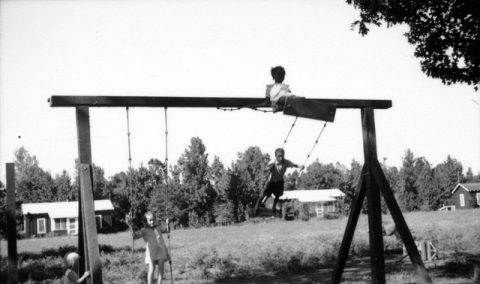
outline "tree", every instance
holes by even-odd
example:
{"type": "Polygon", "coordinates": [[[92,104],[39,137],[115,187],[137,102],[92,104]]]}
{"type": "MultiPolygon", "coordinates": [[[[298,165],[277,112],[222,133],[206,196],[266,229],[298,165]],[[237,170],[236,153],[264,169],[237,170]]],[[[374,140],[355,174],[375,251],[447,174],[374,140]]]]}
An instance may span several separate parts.
{"type": "Polygon", "coordinates": [[[460,182],[463,178],[462,169],[462,164],[457,160],[448,155],[446,161],[436,166],[434,171],[434,175],[435,185],[437,186],[437,190],[433,200],[433,205],[435,209],[439,208],[444,204],[450,203],[451,193],[456,184],[460,182]]]}
{"type": "Polygon", "coordinates": [[[269,173],[267,168],[270,161],[270,157],[269,154],[265,154],[256,146],[250,146],[245,152],[239,153],[236,162],[232,165],[232,169],[229,175],[227,191],[228,200],[232,203],[230,207],[234,212],[233,213],[236,222],[244,220],[247,216],[248,211],[254,204],[261,192],[266,182],[269,173]]]}
{"type": "Polygon", "coordinates": [[[190,140],[190,144],[179,159],[177,165],[176,169],[181,191],[176,197],[181,205],[180,210],[182,223],[188,218],[188,225],[202,225],[214,222],[214,214],[213,205],[216,198],[216,194],[209,180],[209,174],[208,155],[205,146],[200,138],[194,137],[190,140]]]}
{"type": "Polygon", "coordinates": [[[419,197],[418,190],[416,182],[415,167],[415,160],[413,152],[408,148],[403,158],[401,171],[400,172],[400,177],[401,187],[399,197],[404,209],[408,211],[411,211],[419,209],[419,197]]]}
{"type": "Polygon", "coordinates": [[[216,223],[225,224],[231,223],[237,221],[233,214],[233,206],[228,197],[227,193],[230,180],[231,171],[226,170],[224,166],[216,155],[210,167],[209,178],[217,197],[214,203],[214,215],[216,223]]]}
{"type": "Polygon", "coordinates": [[[39,163],[35,156],[33,156],[23,147],[22,147],[15,151],[16,182],[17,200],[23,202],[47,202],[54,201],[56,198],[52,192],[53,184],[53,180],[50,174],[39,166],[39,163]]]}
{"type": "Polygon", "coordinates": [[[474,175],[471,167],[468,167],[468,169],[465,176],[464,182],[469,183],[479,182],[479,176],[476,176],[474,175]]]}
{"type": "Polygon", "coordinates": [[[214,160],[209,168],[209,174],[208,172],[209,179],[216,193],[217,197],[218,198],[222,199],[221,198],[225,196],[225,190],[227,185],[226,176],[227,172],[223,164],[220,160],[218,156],[214,156],[214,160]]]}
{"type": "Polygon", "coordinates": [[[428,211],[436,209],[435,204],[435,196],[437,193],[438,189],[435,185],[434,180],[434,173],[429,162],[423,157],[416,159],[414,169],[417,191],[418,189],[419,204],[419,209],[428,211]]]}
{"type": "Polygon", "coordinates": [[[121,230],[126,229],[127,222],[126,217],[129,212],[131,206],[130,202],[130,198],[128,186],[128,177],[125,172],[121,172],[113,175],[109,180],[107,184],[107,190],[110,194],[110,198],[114,207],[112,218],[112,226],[116,229],[121,230]]]}
{"type": "Polygon", "coordinates": [[[350,210],[350,206],[354,198],[359,179],[362,170],[362,166],[357,160],[352,160],[350,167],[350,169],[347,169],[340,183],[339,188],[345,195],[344,199],[340,204],[340,210],[342,214],[348,214],[350,210]]]}
{"type": "Polygon", "coordinates": [[[440,79],[444,84],[461,83],[472,84],[477,91],[480,83],[480,31],[480,6],[476,0],[469,0],[459,1],[453,0],[437,1],[421,0],[415,1],[407,0],[385,1],[363,0],[347,0],[347,3],[360,10],[360,19],[354,22],[352,26],[358,26],[359,34],[366,35],[369,30],[368,26],[373,25],[380,26],[383,22],[389,26],[403,24],[408,26],[409,30],[405,35],[409,43],[415,47],[415,56],[419,58],[422,71],[431,77],[440,79]]]}
{"type": "Polygon", "coordinates": [[[317,160],[308,166],[306,172],[301,175],[299,181],[300,186],[309,189],[323,189],[336,188],[340,185],[342,178],[342,171],[338,164],[336,166],[332,164],[322,164],[317,160]]]}
{"type": "Polygon", "coordinates": [[[64,170],[61,175],[57,174],[56,174],[54,179],[53,182],[53,186],[52,190],[55,197],[55,201],[63,201],[74,200],[75,196],[73,188],[71,181],[71,179],[67,172],[64,170]]]}

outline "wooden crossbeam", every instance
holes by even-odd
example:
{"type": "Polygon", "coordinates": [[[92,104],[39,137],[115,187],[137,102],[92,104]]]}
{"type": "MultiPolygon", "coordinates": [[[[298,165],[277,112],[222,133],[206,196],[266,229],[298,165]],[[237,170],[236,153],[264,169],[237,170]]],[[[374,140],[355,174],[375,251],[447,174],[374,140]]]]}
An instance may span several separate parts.
{"type": "MultiPolygon", "coordinates": [[[[51,107],[78,107],[82,106],[87,107],[158,107],[199,107],[208,108],[223,107],[234,108],[238,107],[245,108],[255,108],[270,107],[270,104],[264,98],[242,97],[180,97],[162,96],[158,97],[154,96],[58,96],[54,95],[48,100],[51,107]]],[[[320,102],[332,104],[339,108],[360,108],[387,109],[392,106],[391,100],[368,100],[346,99],[307,99],[316,102],[320,102]]]]}

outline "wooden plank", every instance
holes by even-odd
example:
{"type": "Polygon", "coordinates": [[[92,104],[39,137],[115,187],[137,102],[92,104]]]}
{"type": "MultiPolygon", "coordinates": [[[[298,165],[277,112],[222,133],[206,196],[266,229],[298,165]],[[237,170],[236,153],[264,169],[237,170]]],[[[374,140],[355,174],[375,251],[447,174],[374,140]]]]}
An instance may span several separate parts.
{"type": "Polygon", "coordinates": [[[336,105],[321,102],[317,102],[303,98],[299,97],[293,97],[287,101],[287,106],[284,108],[283,113],[289,115],[300,117],[320,120],[332,122],[334,121],[336,110],[336,105]]]}
{"type": "Polygon", "coordinates": [[[397,229],[406,248],[411,261],[415,268],[418,281],[418,283],[433,283],[426,269],[415,244],[413,237],[398,205],[396,201],[387,179],[384,174],[378,161],[373,164],[372,173],[374,178],[379,187],[394,221],[397,229]]]}
{"type": "MultiPolygon", "coordinates": [[[[245,97],[182,97],[160,96],[156,97],[152,96],[59,96],[53,95],[49,100],[51,107],[76,107],[80,106],[91,107],[185,107],[233,107],[271,107],[265,98],[245,97]]],[[[309,101],[332,104],[339,108],[362,108],[387,109],[392,106],[391,100],[367,100],[345,99],[320,99],[310,98],[309,101]]]]}
{"type": "Polygon", "coordinates": [[[17,255],[17,234],[16,211],[15,184],[15,163],[6,163],[6,186],[7,194],[6,192],[7,214],[7,229],[8,251],[8,284],[18,283],[17,255]]]}
{"type": "Polygon", "coordinates": [[[344,269],[355,230],[362,207],[366,192],[366,187],[364,184],[364,177],[367,171],[365,165],[362,169],[357,186],[355,196],[353,200],[352,200],[350,212],[345,231],[343,237],[336,264],[332,279],[332,283],[340,283],[344,269]]]}
{"type": "MultiPolygon", "coordinates": [[[[77,107],[76,110],[77,142],[78,146],[78,164],[76,165],[79,173],[80,173],[80,163],[92,164],[91,151],[90,131],[89,112],[88,107],[77,107]]],[[[78,245],[78,252],[81,258],[78,274],[81,275],[85,272],[88,267],[88,253],[87,249],[84,245],[85,236],[82,206],[82,197],[81,184],[79,184],[78,195],[78,235],[77,233],[78,239],[77,241],[78,245]]]]}
{"type": "Polygon", "coordinates": [[[87,257],[88,259],[87,263],[91,274],[89,278],[89,283],[103,283],[101,265],[99,257],[99,248],[97,234],[95,215],[93,193],[93,173],[91,164],[82,163],[80,166],[80,172],[79,172],[81,188],[81,193],[83,217],[85,226],[84,230],[85,234],[86,246],[88,253],[87,257]]]}
{"type": "Polygon", "coordinates": [[[372,168],[372,162],[377,161],[376,138],[374,119],[374,112],[372,108],[367,108],[361,110],[364,154],[365,163],[367,168],[367,173],[365,177],[365,185],[367,188],[367,197],[369,233],[370,254],[372,278],[372,283],[385,283],[385,270],[383,244],[381,216],[381,211],[380,192],[379,188],[371,176],[372,168]]]}

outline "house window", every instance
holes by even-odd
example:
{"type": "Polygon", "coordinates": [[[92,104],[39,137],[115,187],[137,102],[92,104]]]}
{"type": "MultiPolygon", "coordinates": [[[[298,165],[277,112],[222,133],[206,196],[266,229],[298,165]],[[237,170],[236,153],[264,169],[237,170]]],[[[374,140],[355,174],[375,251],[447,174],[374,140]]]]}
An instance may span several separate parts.
{"type": "Polygon", "coordinates": [[[463,207],[465,206],[465,199],[464,194],[459,194],[460,202],[460,206],[463,207]]]}
{"type": "Polygon", "coordinates": [[[70,234],[76,234],[76,218],[69,218],[69,228],[70,234]]]}
{"type": "Polygon", "coordinates": [[[46,218],[38,218],[37,221],[37,234],[42,234],[46,233],[46,218]]]}
{"type": "Polygon", "coordinates": [[[476,195],[477,205],[479,205],[480,207],[480,192],[477,192],[476,195]]]}
{"type": "Polygon", "coordinates": [[[55,225],[55,230],[66,230],[66,218],[56,218],[54,219],[55,225]]]}
{"type": "Polygon", "coordinates": [[[98,229],[101,229],[102,227],[102,216],[100,215],[95,215],[96,225],[98,229]]]}
{"type": "Polygon", "coordinates": [[[26,231],[26,217],[24,217],[23,219],[23,223],[22,221],[20,227],[20,232],[25,233],[26,231]]]}

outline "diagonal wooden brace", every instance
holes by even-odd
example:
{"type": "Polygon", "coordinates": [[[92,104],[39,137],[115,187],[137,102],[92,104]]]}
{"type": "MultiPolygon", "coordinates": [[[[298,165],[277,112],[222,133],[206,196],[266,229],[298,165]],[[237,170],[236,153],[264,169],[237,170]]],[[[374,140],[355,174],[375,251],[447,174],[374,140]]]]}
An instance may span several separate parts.
{"type": "Polygon", "coordinates": [[[419,283],[433,283],[426,269],[416,246],[412,235],[410,231],[399,207],[395,199],[394,195],[379,163],[376,161],[373,165],[372,171],[373,177],[380,188],[382,194],[394,221],[397,229],[406,248],[411,261],[415,268],[419,283]]]}
{"type": "Polygon", "coordinates": [[[348,254],[354,234],[354,233],[366,194],[366,187],[364,184],[364,176],[368,173],[365,164],[361,172],[357,186],[355,195],[352,201],[352,205],[350,209],[350,213],[341,245],[338,256],[335,270],[332,279],[332,283],[340,283],[348,254]]]}

